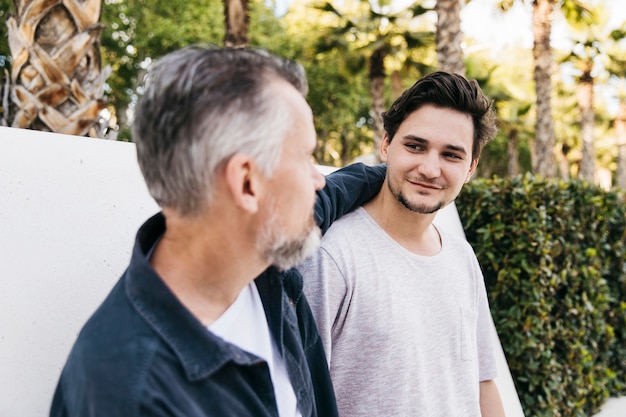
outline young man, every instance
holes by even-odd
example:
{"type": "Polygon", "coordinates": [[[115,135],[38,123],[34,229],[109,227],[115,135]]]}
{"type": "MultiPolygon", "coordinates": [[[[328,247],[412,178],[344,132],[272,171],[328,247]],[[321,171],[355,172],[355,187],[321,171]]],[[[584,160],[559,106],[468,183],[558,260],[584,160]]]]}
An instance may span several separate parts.
{"type": "Polygon", "coordinates": [[[305,291],[314,313],[327,355],[341,417],[372,416],[502,416],[503,410],[495,383],[496,367],[490,336],[490,315],[482,273],[474,253],[466,241],[432,225],[436,212],[453,201],[475,171],[482,148],[496,133],[491,102],[482,93],[477,83],[453,74],[438,72],[424,77],[412,86],[383,114],[385,133],[380,149],[381,157],[387,164],[386,178],[380,193],[370,202],[334,223],[324,237],[320,251],[299,268],[306,280],[305,291]]]}
{"type": "Polygon", "coordinates": [[[136,110],[134,132],[139,163],[149,191],[163,209],[139,229],[130,265],[106,299],[82,329],[63,370],[52,403],[50,416],[92,417],[173,416],[187,417],[222,416],[336,416],[336,406],[326,360],[310,309],[302,293],[302,277],[292,266],[317,249],[320,232],[314,221],[313,207],[318,193],[316,216],[323,225],[371,198],[384,179],[383,171],[355,165],[327,183],[310,161],[316,142],[311,110],[304,97],[308,86],[300,65],[256,50],[187,48],[160,59],[148,73],[145,92],[136,110]]]}

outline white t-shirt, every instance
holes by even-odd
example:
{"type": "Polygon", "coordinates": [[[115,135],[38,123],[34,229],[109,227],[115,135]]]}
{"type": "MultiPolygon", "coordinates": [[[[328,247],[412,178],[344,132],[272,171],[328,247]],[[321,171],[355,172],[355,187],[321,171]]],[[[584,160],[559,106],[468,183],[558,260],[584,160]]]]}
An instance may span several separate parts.
{"type": "Polygon", "coordinates": [[[492,350],[491,320],[483,277],[473,250],[464,239],[441,230],[442,249],[436,256],[419,256],[405,249],[387,234],[362,207],[335,222],[323,238],[320,251],[299,268],[304,278],[304,291],[313,311],[329,362],[340,415],[347,417],[391,416],[458,417],[479,417],[479,382],[496,377],[496,361],[492,350]]]}
{"type": "Polygon", "coordinates": [[[264,310],[256,285],[252,282],[243,290],[232,305],[212,324],[207,328],[214,334],[246,351],[255,355],[267,362],[269,368],[280,417],[301,417],[293,388],[289,379],[284,361],[277,348],[274,339],[271,337],[264,310]]]}

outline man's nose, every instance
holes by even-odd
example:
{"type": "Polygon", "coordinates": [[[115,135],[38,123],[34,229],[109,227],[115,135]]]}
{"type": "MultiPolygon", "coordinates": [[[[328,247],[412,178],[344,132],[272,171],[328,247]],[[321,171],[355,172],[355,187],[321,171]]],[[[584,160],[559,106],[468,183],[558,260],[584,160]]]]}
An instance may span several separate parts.
{"type": "Polygon", "coordinates": [[[428,178],[436,178],[440,176],[441,172],[441,168],[439,156],[437,152],[429,152],[422,158],[418,167],[418,172],[422,175],[428,178]]]}
{"type": "Polygon", "coordinates": [[[325,177],[316,167],[312,165],[312,173],[315,190],[319,190],[325,187],[326,181],[325,177]]]}

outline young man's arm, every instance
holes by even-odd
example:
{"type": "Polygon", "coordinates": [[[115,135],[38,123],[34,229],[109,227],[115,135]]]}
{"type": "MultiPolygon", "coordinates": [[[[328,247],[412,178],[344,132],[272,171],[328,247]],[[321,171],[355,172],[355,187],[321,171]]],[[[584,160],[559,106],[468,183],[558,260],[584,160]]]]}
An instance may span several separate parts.
{"type": "Polygon", "coordinates": [[[497,386],[493,380],[489,380],[480,382],[480,405],[482,417],[504,417],[505,414],[497,386]]]}
{"type": "Polygon", "coordinates": [[[338,170],[326,176],[326,186],[321,190],[317,192],[317,199],[315,207],[315,219],[324,234],[333,221],[362,205],[378,194],[384,180],[386,172],[386,166],[382,164],[371,167],[361,163],[354,163],[338,170]]]}

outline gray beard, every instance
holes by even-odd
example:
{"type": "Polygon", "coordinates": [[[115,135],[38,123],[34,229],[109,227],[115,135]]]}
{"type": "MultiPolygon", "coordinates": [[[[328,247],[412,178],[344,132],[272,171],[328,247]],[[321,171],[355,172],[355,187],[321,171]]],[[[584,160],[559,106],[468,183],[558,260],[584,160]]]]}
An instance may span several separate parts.
{"type": "Polygon", "coordinates": [[[296,238],[288,238],[286,233],[284,233],[279,224],[277,216],[273,214],[263,229],[257,241],[257,246],[261,252],[265,260],[279,269],[284,271],[294,267],[302,262],[307,258],[313,255],[319,247],[321,239],[321,230],[316,226],[312,216],[310,224],[306,231],[296,238]]]}

